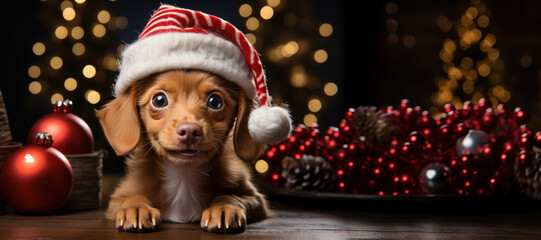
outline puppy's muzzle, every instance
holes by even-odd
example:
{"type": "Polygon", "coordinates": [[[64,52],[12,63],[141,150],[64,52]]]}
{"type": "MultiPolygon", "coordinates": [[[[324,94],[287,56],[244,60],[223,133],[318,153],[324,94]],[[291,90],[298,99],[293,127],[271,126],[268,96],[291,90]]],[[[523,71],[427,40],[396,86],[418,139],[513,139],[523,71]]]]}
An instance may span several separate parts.
{"type": "Polygon", "coordinates": [[[176,127],[176,135],[180,141],[184,144],[188,145],[188,146],[196,143],[200,140],[203,133],[201,126],[195,123],[182,123],[176,127]]]}

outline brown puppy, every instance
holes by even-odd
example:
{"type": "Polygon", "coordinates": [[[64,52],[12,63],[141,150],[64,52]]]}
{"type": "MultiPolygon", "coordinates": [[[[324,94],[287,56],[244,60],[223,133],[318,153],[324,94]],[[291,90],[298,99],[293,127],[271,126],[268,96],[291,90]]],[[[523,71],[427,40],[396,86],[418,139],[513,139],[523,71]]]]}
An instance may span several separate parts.
{"type": "Polygon", "coordinates": [[[107,211],[107,217],[116,221],[116,227],[121,230],[138,232],[154,230],[160,220],[171,222],[199,222],[203,229],[210,232],[235,232],[244,231],[247,223],[264,219],[267,215],[266,202],[250,181],[250,169],[246,164],[256,159],[264,149],[264,145],[254,141],[248,132],[247,126],[248,116],[252,108],[252,100],[247,97],[239,86],[216,75],[198,70],[179,70],[157,74],[139,81],[131,86],[130,93],[119,97],[107,104],[97,114],[108,140],[118,155],[129,155],[126,163],[129,170],[112,195],[107,211]]]}

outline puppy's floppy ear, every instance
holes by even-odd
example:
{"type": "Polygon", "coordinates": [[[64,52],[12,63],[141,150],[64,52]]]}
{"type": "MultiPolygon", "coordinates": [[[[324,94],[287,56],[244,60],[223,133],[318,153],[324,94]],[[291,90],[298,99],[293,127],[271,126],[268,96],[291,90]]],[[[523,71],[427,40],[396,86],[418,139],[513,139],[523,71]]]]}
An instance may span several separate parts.
{"type": "Polygon", "coordinates": [[[253,101],[244,96],[244,94],[240,94],[238,101],[237,116],[235,125],[233,138],[234,142],[234,147],[235,151],[239,157],[245,161],[251,162],[261,155],[266,145],[253,140],[248,130],[248,120],[252,107],[253,101]]]}
{"type": "Polygon", "coordinates": [[[96,114],[103,128],[106,137],[117,155],[126,155],[134,149],[139,141],[140,137],[141,125],[138,117],[136,100],[137,96],[136,92],[132,87],[131,92],[118,97],[107,104],[100,110],[96,114]]]}

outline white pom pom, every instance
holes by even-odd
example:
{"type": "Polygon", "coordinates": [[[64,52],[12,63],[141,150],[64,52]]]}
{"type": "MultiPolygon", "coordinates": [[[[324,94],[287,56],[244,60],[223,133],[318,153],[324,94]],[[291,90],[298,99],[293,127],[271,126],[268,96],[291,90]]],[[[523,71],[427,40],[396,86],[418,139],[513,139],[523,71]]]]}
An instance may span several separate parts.
{"type": "Polygon", "coordinates": [[[285,139],[291,131],[292,126],[289,112],[285,109],[280,107],[274,107],[262,106],[255,109],[251,112],[248,122],[248,129],[250,134],[254,140],[265,144],[269,144],[281,141],[285,139]]]}

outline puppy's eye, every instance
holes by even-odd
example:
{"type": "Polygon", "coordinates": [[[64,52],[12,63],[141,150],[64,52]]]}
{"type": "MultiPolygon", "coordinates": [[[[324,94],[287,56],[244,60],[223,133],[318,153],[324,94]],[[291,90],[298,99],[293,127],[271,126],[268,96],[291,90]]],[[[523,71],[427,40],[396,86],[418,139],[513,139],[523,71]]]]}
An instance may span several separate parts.
{"type": "Polygon", "coordinates": [[[221,97],[215,94],[211,94],[213,95],[210,95],[207,101],[207,106],[210,108],[217,110],[222,108],[224,104],[223,105],[223,101],[221,97]]]}
{"type": "Polygon", "coordinates": [[[163,92],[158,92],[152,97],[151,102],[151,104],[153,108],[159,109],[164,108],[168,106],[168,102],[167,95],[163,92]]]}

